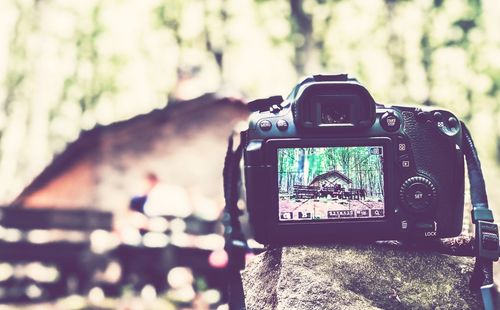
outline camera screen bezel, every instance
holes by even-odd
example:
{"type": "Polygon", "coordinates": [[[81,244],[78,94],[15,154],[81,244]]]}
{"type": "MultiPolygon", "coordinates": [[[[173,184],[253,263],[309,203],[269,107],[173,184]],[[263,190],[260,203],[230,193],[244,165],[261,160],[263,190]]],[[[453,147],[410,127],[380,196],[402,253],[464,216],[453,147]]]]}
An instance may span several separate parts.
{"type": "MultiPolygon", "coordinates": [[[[392,140],[388,137],[366,137],[364,138],[301,138],[269,139],[265,141],[263,146],[266,165],[270,168],[269,172],[272,179],[267,181],[268,193],[272,193],[272,197],[267,197],[271,207],[265,209],[265,213],[268,233],[273,234],[273,238],[278,242],[305,240],[310,241],[320,241],[324,238],[330,240],[335,238],[334,234],[352,234],[352,238],[361,238],[365,239],[371,237],[377,238],[393,234],[397,230],[394,213],[396,207],[393,182],[393,164],[394,160],[392,140]],[[384,161],[383,167],[384,181],[384,210],[385,214],[384,218],[362,219],[307,221],[279,221],[278,173],[278,148],[332,147],[347,147],[352,146],[379,146],[383,147],[384,161]],[[369,232],[370,236],[363,235],[369,232]],[[375,230],[377,234],[372,234],[375,230]]],[[[337,239],[345,240],[347,236],[343,235],[337,239]]]]}

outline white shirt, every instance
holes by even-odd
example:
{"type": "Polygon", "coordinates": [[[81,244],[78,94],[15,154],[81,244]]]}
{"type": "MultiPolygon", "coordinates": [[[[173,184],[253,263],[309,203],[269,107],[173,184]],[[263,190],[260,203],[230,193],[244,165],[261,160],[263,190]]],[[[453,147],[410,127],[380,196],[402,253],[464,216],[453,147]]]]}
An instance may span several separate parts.
{"type": "Polygon", "coordinates": [[[148,194],[144,207],[144,213],[148,216],[166,216],[187,217],[193,212],[192,207],[186,190],[182,187],[176,185],[164,184],[159,183],[148,194]]]}

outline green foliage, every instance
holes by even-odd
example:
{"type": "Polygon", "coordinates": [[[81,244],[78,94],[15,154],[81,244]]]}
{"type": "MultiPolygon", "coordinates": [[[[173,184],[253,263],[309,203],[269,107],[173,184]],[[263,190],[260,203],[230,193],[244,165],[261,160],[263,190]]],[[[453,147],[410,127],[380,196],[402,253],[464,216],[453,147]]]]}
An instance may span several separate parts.
{"type": "Polygon", "coordinates": [[[376,153],[374,155],[374,150],[381,152],[382,148],[360,147],[329,147],[327,148],[283,148],[278,150],[278,172],[280,191],[291,193],[293,190],[293,185],[313,185],[317,186],[321,185],[332,186],[335,182],[335,176],[327,178],[326,181],[313,184],[313,182],[317,183],[317,177],[330,173],[337,172],[346,177],[352,182],[348,187],[367,190],[369,194],[375,193],[379,194],[383,192],[382,159],[383,157],[376,153]]]}
{"type": "Polygon", "coordinates": [[[10,197],[45,166],[55,152],[61,151],[67,141],[75,139],[82,128],[89,128],[98,123],[110,123],[164,105],[167,97],[185,97],[194,96],[223,87],[234,89],[252,98],[286,93],[301,76],[317,72],[347,72],[357,77],[373,94],[376,100],[388,103],[438,105],[451,110],[470,124],[482,155],[500,162],[500,71],[499,3],[494,0],[419,0],[411,1],[389,0],[338,0],[334,1],[314,0],[180,0],[137,2],[114,0],[106,1],[92,0],[80,2],[7,0],[0,4],[2,33],[0,39],[0,179],[17,180],[0,189],[0,197],[10,197]],[[33,140],[37,143],[37,157],[33,158],[31,147],[33,140]]]}

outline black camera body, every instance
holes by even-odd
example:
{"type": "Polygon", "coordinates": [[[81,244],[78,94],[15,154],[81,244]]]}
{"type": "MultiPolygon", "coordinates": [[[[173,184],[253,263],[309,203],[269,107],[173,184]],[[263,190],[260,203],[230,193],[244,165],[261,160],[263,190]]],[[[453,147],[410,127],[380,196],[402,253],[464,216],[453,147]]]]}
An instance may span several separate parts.
{"type": "Polygon", "coordinates": [[[438,237],[453,237],[459,235],[462,229],[464,198],[464,156],[462,152],[462,128],[459,119],[448,111],[429,107],[389,106],[377,104],[363,86],[346,75],[318,75],[306,79],[295,87],[286,100],[276,97],[254,101],[250,105],[254,111],[250,117],[244,150],[244,167],[247,207],[255,240],[267,244],[280,244],[355,239],[372,240],[438,237]]]}

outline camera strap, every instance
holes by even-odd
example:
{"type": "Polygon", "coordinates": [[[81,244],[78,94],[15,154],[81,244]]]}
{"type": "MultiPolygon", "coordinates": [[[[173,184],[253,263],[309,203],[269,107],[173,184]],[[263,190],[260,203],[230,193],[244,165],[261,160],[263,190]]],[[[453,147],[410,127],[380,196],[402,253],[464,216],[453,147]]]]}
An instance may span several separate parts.
{"type": "Polygon", "coordinates": [[[222,221],[224,225],[225,249],[228,255],[228,261],[227,272],[228,280],[226,293],[225,297],[228,303],[229,309],[246,310],[243,286],[240,271],[244,269],[246,256],[250,251],[240,223],[239,217],[242,213],[238,206],[241,177],[240,163],[242,157],[243,149],[246,144],[246,131],[240,132],[240,143],[237,148],[233,151],[233,133],[229,138],[228,143],[228,147],[225,159],[223,173],[224,185],[225,207],[222,221]]]}
{"type": "Polygon", "coordinates": [[[494,223],[493,213],[488,207],[488,203],[484,179],[478,154],[469,130],[463,122],[461,122],[463,133],[463,152],[466,160],[470,186],[470,192],[472,207],[472,221],[475,227],[475,234],[474,247],[476,259],[474,269],[470,281],[470,287],[472,291],[480,290],[484,307],[486,309],[500,309],[500,303],[498,291],[493,280],[493,261],[497,261],[499,257],[499,240],[498,225],[494,223]]]}
{"type": "MultiPolygon", "coordinates": [[[[472,207],[472,221],[475,227],[475,235],[474,246],[476,259],[469,286],[472,291],[480,290],[485,310],[500,309],[500,302],[497,289],[493,281],[493,262],[499,259],[499,240],[498,227],[494,222],[493,213],[488,207],[487,195],[479,157],[468,128],[461,122],[463,133],[463,152],[466,160],[470,186],[470,192],[472,207]]],[[[233,151],[233,134],[229,138],[223,173],[224,184],[225,208],[223,218],[225,242],[225,249],[228,254],[228,283],[226,295],[230,310],[246,310],[243,286],[240,271],[245,268],[245,255],[251,252],[241,227],[239,217],[242,213],[238,206],[241,177],[240,163],[246,142],[246,130],[240,133],[240,145],[233,151]]]]}

